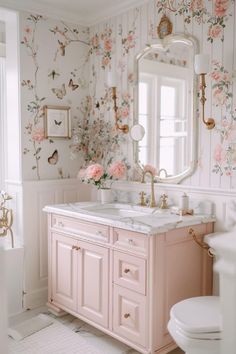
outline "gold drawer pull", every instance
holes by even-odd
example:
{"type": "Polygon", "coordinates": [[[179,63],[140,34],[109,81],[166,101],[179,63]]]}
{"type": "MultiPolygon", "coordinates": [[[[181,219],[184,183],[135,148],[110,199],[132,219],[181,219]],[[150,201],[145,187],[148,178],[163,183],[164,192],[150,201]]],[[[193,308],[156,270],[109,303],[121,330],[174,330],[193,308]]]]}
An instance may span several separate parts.
{"type": "Polygon", "coordinates": [[[77,251],[81,249],[82,248],[75,245],[73,245],[72,248],[72,250],[76,250],[77,251]]]}
{"type": "Polygon", "coordinates": [[[130,314],[129,313],[125,313],[124,316],[125,320],[126,319],[130,317],[130,314]]]}
{"type": "Polygon", "coordinates": [[[125,270],[124,268],[124,273],[126,273],[126,274],[130,272],[130,269],[126,268],[125,270]]]}

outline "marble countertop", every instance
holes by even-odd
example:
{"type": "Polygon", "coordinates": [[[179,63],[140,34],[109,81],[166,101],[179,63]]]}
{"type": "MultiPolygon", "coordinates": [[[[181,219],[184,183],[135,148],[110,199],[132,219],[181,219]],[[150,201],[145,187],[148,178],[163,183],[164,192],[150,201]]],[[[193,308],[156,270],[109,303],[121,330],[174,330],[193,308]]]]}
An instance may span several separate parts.
{"type": "Polygon", "coordinates": [[[79,203],[71,203],[45,206],[44,211],[50,213],[72,217],[101,224],[105,224],[111,226],[139,232],[151,235],[153,235],[169,231],[178,228],[186,227],[203,223],[215,222],[215,216],[204,214],[199,214],[183,216],[176,215],[171,213],[170,209],[163,210],[158,208],[152,208],[137,206],[138,205],[116,203],[112,204],[104,204],[93,202],[81,202],[79,203]]]}

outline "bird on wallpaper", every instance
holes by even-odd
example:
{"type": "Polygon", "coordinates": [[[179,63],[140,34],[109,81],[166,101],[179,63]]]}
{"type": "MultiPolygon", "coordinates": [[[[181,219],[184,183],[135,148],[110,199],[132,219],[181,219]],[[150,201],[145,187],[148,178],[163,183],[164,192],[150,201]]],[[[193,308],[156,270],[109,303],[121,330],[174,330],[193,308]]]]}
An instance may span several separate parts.
{"type": "Polygon", "coordinates": [[[58,74],[54,69],[48,74],[48,77],[50,77],[54,80],[57,76],[60,76],[59,72],[58,74]]]}
{"type": "Polygon", "coordinates": [[[62,56],[65,56],[65,51],[66,45],[62,42],[59,40],[58,41],[59,45],[59,49],[62,56]]]}
{"type": "Polygon", "coordinates": [[[58,152],[59,151],[55,150],[52,155],[48,157],[48,163],[52,165],[56,165],[58,161],[58,159],[59,155],[58,157],[58,152]]]}
{"type": "Polygon", "coordinates": [[[52,92],[55,94],[58,99],[64,99],[62,98],[66,95],[66,91],[65,84],[62,84],[61,88],[52,88],[52,92]]]}
{"type": "Polygon", "coordinates": [[[72,89],[72,91],[76,90],[79,86],[79,85],[74,83],[72,79],[70,79],[69,82],[68,87],[72,89]]]}

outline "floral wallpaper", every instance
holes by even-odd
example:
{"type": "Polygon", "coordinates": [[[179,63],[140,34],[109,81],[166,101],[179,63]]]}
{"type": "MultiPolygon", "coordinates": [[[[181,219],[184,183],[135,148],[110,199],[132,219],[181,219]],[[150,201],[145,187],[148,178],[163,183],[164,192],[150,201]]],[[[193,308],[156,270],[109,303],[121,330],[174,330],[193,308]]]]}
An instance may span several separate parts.
{"type": "MultiPolygon", "coordinates": [[[[207,131],[203,125],[199,122],[199,141],[198,166],[195,174],[182,183],[217,188],[236,188],[236,103],[235,99],[236,81],[235,77],[236,63],[236,6],[234,0],[152,0],[144,5],[121,14],[88,29],[80,26],[76,26],[34,15],[22,14],[21,60],[22,107],[24,138],[24,153],[25,179],[74,177],[79,167],[87,164],[92,161],[104,161],[108,164],[113,160],[124,159],[132,165],[132,144],[129,136],[114,130],[114,113],[112,107],[111,93],[106,83],[108,70],[116,68],[117,76],[118,115],[121,123],[132,125],[134,105],[134,87],[135,83],[134,62],[136,55],[148,44],[156,43],[157,37],[157,27],[163,14],[167,15],[173,24],[173,33],[185,33],[193,35],[198,40],[201,52],[208,53],[211,58],[211,71],[207,76],[207,93],[206,116],[215,118],[217,127],[212,131],[207,131]],[[72,108],[72,140],[62,141],[44,138],[44,115],[43,106],[48,104],[67,105],[72,108]],[[49,163],[50,159],[57,150],[58,162],[54,165],[49,163]],[[77,158],[75,164],[73,158],[77,158]]],[[[132,178],[132,168],[129,172],[129,178],[132,178]]]]}
{"type": "Polygon", "coordinates": [[[62,106],[71,106],[72,127],[81,118],[80,105],[83,100],[88,94],[88,78],[90,47],[88,28],[69,24],[59,21],[55,21],[39,15],[25,13],[21,13],[21,84],[22,88],[21,93],[23,145],[23,179],[46,179],[74,177],[83,161],[81,156],[74,162],[71,153],[71,139],[45,138],[45,105],[62,106]]]}
{"type": "MultiPolygon", "coordinates": [[[[91,48],[91,65],[93,69],[91,73],[90,90],[94,98],[102,96],[107,89],[106,78],[108,70],[115,68],[118,75],[118,87],[120,102],[119,107],[122,112],[123,106],[125,114],[120,114],[120,120],[132,126],[134,83],[134,61],[137,54],[148,44],[156,43],[157,37],[157,26],[163,14],[168,16],[173,24],[173,33],[185,33],[190,34],[197,38],[200,46],[200,51],[209,54],[211,58],[211,71],[207,76],[207,94],[206,115],[215,117],[217,127],[212,131],[207,131],[203,125],[199,123],[199,151],[198,168],[194,175],[182,183],[207,187],[228,188],[236,188],[236,103],[234,94],[236,87],[235,77],[236,61],[236,38],[235,17],[236,9],[235,0],[154,0],[142,6],[129,11],[90,28],[91,48]],[[127,100],[121,100],[125,96],[127,100]]],[[[129,151],[131,145],[128,137],[121,145],[120,154],[129,157],[132,164],[132,156],[129,151]]],[[[104,114],[104,118],[112,116],[110,111],[104,114]]]]}

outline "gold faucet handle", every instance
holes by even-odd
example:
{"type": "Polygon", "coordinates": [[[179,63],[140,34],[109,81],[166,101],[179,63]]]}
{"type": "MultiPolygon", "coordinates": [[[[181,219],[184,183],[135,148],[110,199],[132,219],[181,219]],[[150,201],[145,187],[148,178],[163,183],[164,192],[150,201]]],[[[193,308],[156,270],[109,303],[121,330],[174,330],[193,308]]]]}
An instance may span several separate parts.
{"type": "Polygon", "coordinates": [[[167,209],[168,207],[168,202],[167,204],[168,196],[167,194],[162,194],[160,198],[161,199],[161,203],[160,208],[163,209],[167,209]]]}
{"type": "Polygon", "coordinates": [[[146,206],[146,204],[145,197],[146,193],[142,191],[142,192],[139,193],[140,197],[140,205],[142,206],[146,206]]]}

